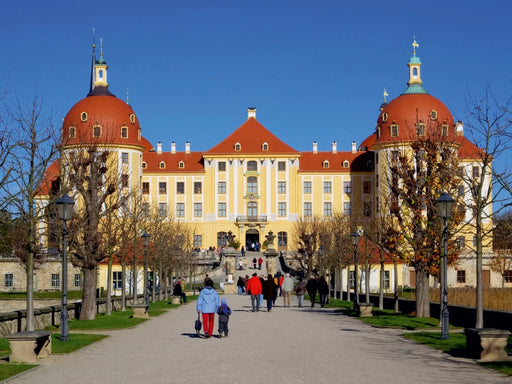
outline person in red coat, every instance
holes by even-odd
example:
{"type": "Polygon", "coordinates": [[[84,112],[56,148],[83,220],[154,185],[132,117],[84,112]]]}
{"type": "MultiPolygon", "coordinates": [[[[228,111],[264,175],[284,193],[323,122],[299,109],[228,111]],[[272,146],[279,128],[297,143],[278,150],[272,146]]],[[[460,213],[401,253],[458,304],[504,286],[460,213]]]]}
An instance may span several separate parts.
{"type": "Polygon", "coordinates": [[[251,296],[251,298],[252,312],[256,312],[259,311],[259,299],[262,292],[262,285],[260,280],[256,273],[253,273],[252,278],[250,278],[246,286],[247,291],[251,296]]]}

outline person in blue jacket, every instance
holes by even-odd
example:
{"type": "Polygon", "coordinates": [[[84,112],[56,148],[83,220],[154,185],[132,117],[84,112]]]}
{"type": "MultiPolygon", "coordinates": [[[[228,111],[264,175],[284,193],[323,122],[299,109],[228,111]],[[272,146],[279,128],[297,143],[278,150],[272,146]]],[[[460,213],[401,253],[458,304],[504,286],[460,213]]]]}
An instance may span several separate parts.
{"type": "Polygon", "coordinates": [[[207,339],[211,337],[213,333],[215,313],[220,304],[220,299],[218,294],[213,287],[213,282],[209,277],[205,281],[205,288],[201,290],[197,300],[196,307],[198,313],[202,313],[203,325],[204,332],[207,339]]]}

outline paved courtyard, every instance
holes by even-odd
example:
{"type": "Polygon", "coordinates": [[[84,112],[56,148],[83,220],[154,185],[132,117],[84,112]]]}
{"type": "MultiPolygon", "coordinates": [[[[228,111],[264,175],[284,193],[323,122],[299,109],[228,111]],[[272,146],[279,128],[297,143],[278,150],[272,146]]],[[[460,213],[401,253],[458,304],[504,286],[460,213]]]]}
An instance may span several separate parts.
{"type": "Polygon", "coordinates": [[[511,383],[512,379],[481,367],[471,360],[453,357],[401,338],[401,331],[373,328],[356,319],[339,314],[333,310],[318,307],[312,308],[282,307],[282,298],[278,298],[277,307],[267,314],[266,310],[255,313],[251,312],[249,296],[225,295],[232,310],[229,338],[217,338],[205,339],[196,337],[193,325],[196,318],[195,301],[171,310],[132,329],[111,331],[108,338],[68,355],[53,355],[41,361],[40,367],[8,381],[15,383],[204,383],[208,381],[226,383],[412,383],[511,383]]]}

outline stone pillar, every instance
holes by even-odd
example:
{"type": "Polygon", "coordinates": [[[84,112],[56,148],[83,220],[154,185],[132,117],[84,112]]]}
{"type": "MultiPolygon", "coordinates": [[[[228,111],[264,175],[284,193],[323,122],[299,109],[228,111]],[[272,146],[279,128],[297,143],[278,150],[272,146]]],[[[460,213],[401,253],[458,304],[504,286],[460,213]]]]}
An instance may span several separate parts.
{"type": "Polygon", "coordinates": [[[234,281],[235,269],[235,263],[236,257],[238,253],[233,247],[228,247],[221,251],[222,256],[225,258],[226,275],[225,273],[224,293],[236,293],[237,289],[234,281]]]}
{"type": "Polygon", "coordinates": [[[279,254],[279,252],[272,247],[273,248],[267,248],[267,250],[263,252],[264,255],[266,259],[266,262],[267,274],[272,274],[270,275],[274,276],[276,272],[276,259],[279,254]]]}

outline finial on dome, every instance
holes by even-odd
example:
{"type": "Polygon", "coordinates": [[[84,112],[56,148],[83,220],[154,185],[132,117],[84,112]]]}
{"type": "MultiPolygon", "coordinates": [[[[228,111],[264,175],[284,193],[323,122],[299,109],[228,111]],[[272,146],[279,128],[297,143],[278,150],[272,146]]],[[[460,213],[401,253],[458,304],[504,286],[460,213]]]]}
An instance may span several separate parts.
{"type": "Polygon", "coordinates": [[[126,90],[126,104],[129,104],[129,91],[127,87],[126,90]]]}
{"type": "Polygon", "coordinates": [[[103,55],[103,39],[101,36],[100,41],[100,56],[102,59],[103,55]]]}
{"type": "Polygon", "coordinates": [[[385,87],[383,94],[384,98],[384,102],[386,103],[387,102],[387,98],[388,94],[386,89],[385,87]]]}
{"type": "Polygon", "coordinates": [[[415,57],[416,53],[416,48],[420,47],[419,46],[419,45],[416,40],[414,35],[413,40],[414,40],[412,44],[413,48],[413,54],[415,57]]]}

